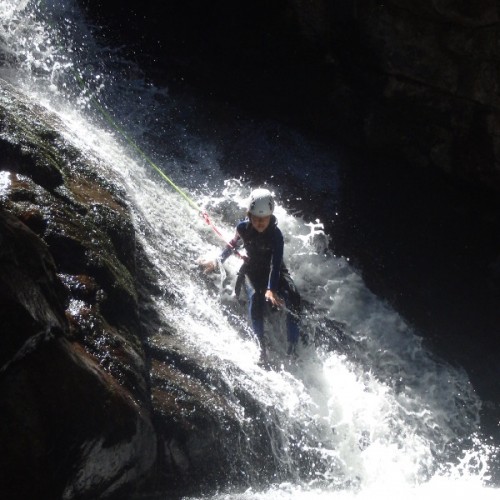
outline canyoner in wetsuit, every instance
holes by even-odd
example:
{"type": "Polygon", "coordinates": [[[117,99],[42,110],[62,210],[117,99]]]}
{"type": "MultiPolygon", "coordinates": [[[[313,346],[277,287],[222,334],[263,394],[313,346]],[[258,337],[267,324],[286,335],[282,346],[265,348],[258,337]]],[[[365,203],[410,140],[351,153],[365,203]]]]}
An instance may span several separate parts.
{"type": "MultiPolygon", "coordinates": [[[[274,207],[274,201],[271,193],[265,189],[256,189],[251,194],[247,214],[248,218],[238,223],[235,235],[220,255],[219,259],[222,263],[242,242],[247,253],[247,257],[238,274],[235,291],[238,296],[243,283],[247,292],[251,325],[263,349],[264,325],[264,317],[266,309],[266,301],[270,302],[272,306],[279,308],[286,306],[287,346],[287,354],[296,356],[296,349],[300,333],[299,327],[301,303],[300,295],[283,261],[284,245],[283,235],[277,224],[277,218],[273,215],[274,207]]],[[[210,272],[215,267],[209,263],[204,263],[205,269],[210,272]]]]}

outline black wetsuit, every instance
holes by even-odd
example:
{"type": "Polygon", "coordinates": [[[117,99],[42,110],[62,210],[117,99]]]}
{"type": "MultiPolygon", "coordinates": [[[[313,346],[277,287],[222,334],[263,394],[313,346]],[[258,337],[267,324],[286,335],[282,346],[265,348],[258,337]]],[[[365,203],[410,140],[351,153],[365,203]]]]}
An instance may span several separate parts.
{"type": "Polygon", "coordinates": [[[221,255],[221,259],[223,262],[242,241],[248,257],[240,270],[237,285],[237,294],[243,277],[249,301],[249,313],[254,332],[258,338],[262,339],[264,331],[265,294],[268,289],[277,292],[285,301],[287,309],[287,330],[288,342],[296,345],[299,335],[300,295],[283,261],[284,242],[282,232],[278,227],[276,217],[272,215],[270,223],[264,232],[258,232],[248,219],[240,222],[237,226],[235,235],[221,255]]]}

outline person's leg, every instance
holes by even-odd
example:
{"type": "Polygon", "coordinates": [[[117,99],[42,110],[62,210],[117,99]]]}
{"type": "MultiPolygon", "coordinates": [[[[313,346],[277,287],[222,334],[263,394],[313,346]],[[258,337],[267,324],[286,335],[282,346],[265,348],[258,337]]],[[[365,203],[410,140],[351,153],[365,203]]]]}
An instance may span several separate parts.
{"type": "Polygon", "coordinates": [[[249,316],[253,331],[259,340],[262,342],[264,331],[264,311],[265,299],[263,291],[256,290],[251,280],[247,277],[245,280],[245,285],[248,298],[249,316]]]}

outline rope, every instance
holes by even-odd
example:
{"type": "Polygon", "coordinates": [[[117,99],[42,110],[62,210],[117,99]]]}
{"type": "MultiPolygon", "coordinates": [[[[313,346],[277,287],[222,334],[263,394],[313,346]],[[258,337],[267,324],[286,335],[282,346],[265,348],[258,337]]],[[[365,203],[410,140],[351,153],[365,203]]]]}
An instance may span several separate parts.
{"type": "MultiPolygon", "coordinates": [[[[113,118],[95,98],[91,96],[91,100],[109,124],[117,130],[132,148],[140,154],[148,164],[155,169],[165,181],[166,181],[185,199],[192,208],[194,208],[203,219],[212,229],[217,236],[241,259],[245,260],[245,257],[239,253],[233,245],[226,240],[223,235],[211,220],[206,210],[203,210],[166,174],[156,164],[128,135],[116,122],[113,118]]],[[[83,90],[85,90],[85,83],[82,77],[75,71],[74,71],[77,80],[83,90]]]]}
{"type": "Polygon", "coordinates": [[[213,230],[219,237],[220,239],[224,241],[229,248],[231,248],[232,252],[241,259],[245,261],[247,258],[239,252],[238,251],[235,246],[226,240],[222,234],[218,229],[211,221],[207,212],[205,211],[201,213],[201,215],[205,221],[213,230]]]}
{"type": "MultiPolygon", "coordinates": [[[[132,148],[139,153],[142,158],[172,187],[178,192],[193,209],[195,209],[198,213],[224,243],[229,247],[230,247],[235,255],[244,260],[244,256],[239,253],[235,247],[228,242],[217,227],[212,222],[208,213],[200,208],[181,188],[174,183],[172,179],[163,172],[138,145],[128,135],[116,122],[100,103],[94,97],[90,97],[91,100],[102,115],[111,126],[115,128],[132,148]]],[[[77,80],[83,90],[85,90],[85,82],[77,72],[73,70],[77,80]]]]}
{"type": "MultiPolygon", "coordinates": [[[[164,173],[149,157],[126,133],[115,121],[111,116],[95,98],[91,96],[91,100],[111,126],[115,128],[132,148],[137,151],[144,160],[172,187],[185,199],[190,206],[198,212],[198,213],[224,243],[232,249],[233,253],[241,259],[245,260],[245,257],[229,242],[226,239],[217,227],[213,224],[207,211],[203,210],[178,186],[173,182],[171,178],[164,173]]],[[[85,90],[85,83],[75,70],[76,78],[83,90],[85,90]]]]}
{"type": "MultiPolygon", "coordinates": [[[[108,123],[112,126],[139,155],[191,206],[205,221],[213,230],[217,235],[227,246],[231,248],[235,255],[243,259],[245,258],[236,249],[236,248],[227,241],[219,230],[212,222],[207,212],[201,209],[198,204],[183,191],[180,187],[176,185],[170,177],[164,173],[138,145],[135,141],[131,139],[125,131],[119,125],[94,96],[90,95],[90,100],[108,123]]],[[[86,85],[84,80],[72,65],[71,68],[78,83],[84,92],[86,89],[86,85]]],[[[48,23],[52,26],[51,20],[47,19],[48,23]]],[[[39,1],[39,8],[43,2],[39,1]]]]}
{"type": "MultiPolygon", "coordinates": [[[[138,152],[148,164],[186,200],[191,207],[197,211],[199,215],[203,218],[207,225],[209,225],[219,238],[231,249],[234,254],[243,260],[246,258],[229,242],[226,239],[217,227],[213,224],[207,211],[203,210],[178,186],[173,182],[171,178],[164,173],[149,157],[126,133],[115,121],[111,116],[95,98],[91,96],[91,100],[111,126],[115,128],[132,148],[138,152]]],[[[84,91],[85,89],[85,83],[78,73],[74,71],[78,82],[84,91]]]]}
{"type": "MultiPolygon", "coordinates": [[[[140,154],[141,157],[167,182],[186,200],[191,207],[195,209],[198,213],[202,214],[202,209],[178,186],[173,182],[171,178],[164,173],[135,142],[127,134],[116,122],[95,97],[91,96],[90,99],[101,114],[110,125],[115,128],[131,147],[140,154]]],[[[86,89],[85,82],[75,69],[73,69],[76,79],[83,91],[86,89]]]]}

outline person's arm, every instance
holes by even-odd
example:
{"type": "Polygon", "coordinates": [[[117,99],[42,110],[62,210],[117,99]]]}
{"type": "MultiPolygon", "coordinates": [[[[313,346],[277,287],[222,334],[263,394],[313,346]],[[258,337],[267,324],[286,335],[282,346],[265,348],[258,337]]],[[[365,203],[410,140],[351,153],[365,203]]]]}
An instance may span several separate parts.
{"type": "Polygon", "coordinates": [[[241,238],[239,233],[237,229],[232,239],[228,242],[225,248],[221,253],[219,257],[219,261],[224,262],[231,254],[237,247],[241,238]]]}
{"type": "Polygon", "coordinates": [[[229,256],[236,247],[240,239],[240,236],[237,230],[234,236],[228,243],[224,249],[216,260],[204,260],[199,262],[203,268],[205,273],[208,274],[214,271],[217,267],[217,261],[224,262],[229,256]]]}
{"type": "Polygon", "coordinates": [[[272,305],[279,308],[284,306],[285,304],[284,300],[278,295],[277,290],[279,285],[280,273],[284,251],[284,241],[283,236],[280,230],[276,227],[271,265],[268,284],[268,288],[265,294],[266,300],[270,301],[272,305]]]}
{"type": "Polygon", "coordinates": [[[270,290],[277,291],[279,285],[280,271],[282,263],[284,251],[284,241],[283,236],[280,230],[276,227],[274,236],[272,257],[269,277],[267,289],[270,290]]]}

